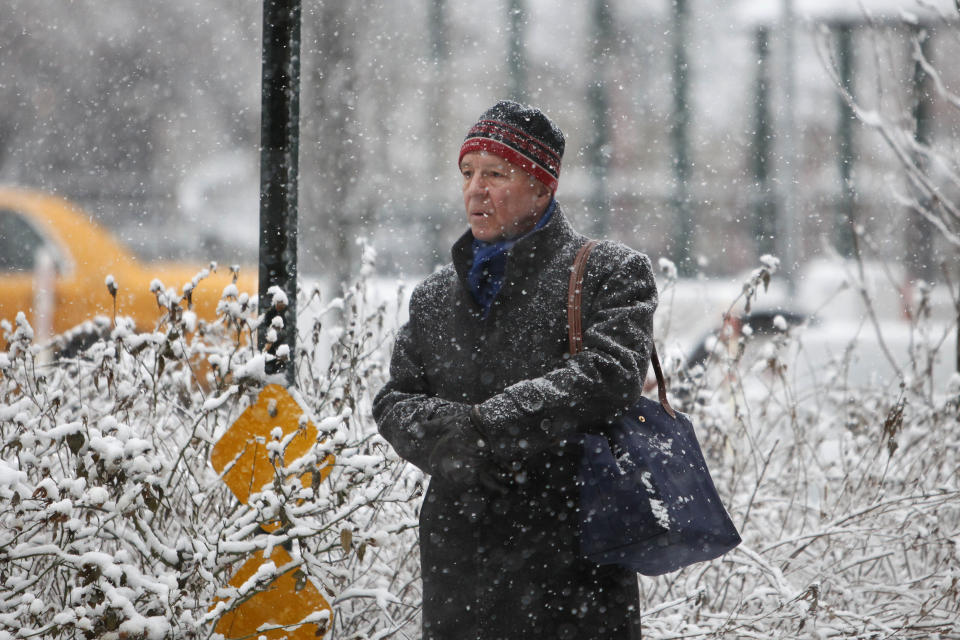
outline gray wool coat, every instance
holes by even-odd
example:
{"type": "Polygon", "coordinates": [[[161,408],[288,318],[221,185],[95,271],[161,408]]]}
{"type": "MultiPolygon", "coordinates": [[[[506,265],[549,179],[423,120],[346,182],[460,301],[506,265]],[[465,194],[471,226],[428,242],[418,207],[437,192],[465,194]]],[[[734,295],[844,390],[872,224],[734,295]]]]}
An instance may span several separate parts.
{"type": "Polygon", "coordinates": [[[510,470],[509,492],[502,494],[480,487],[464,489],[431,478],[420,515],[424,639],[632,639],[640,637],[637,575],[614,566],[599,567],[580,557],[577,474],[580,451],[579,436],[639,400],[649,360],[657,295],[649,258],[618,243],[602,241],[591,254],[584,281],[582,317],[584,352],[569,357],[566,308],[569,276],[576,251],[588,240],[573,229],[558,206],[547,225],[519,241],[509,251],[504,284],[485,319],[467,287],[466,276],[472,261],[472,234],[468,231],[453,247],[453,262],[418,284],[411,297],[409,322],[399,330],[390,367],[390,380],[374,400],[374,415],[381,433],[401,456],[430,475],[429,455],[438,435],[417,427],[423,420],[476,406],[496,464],[510,470]]]}

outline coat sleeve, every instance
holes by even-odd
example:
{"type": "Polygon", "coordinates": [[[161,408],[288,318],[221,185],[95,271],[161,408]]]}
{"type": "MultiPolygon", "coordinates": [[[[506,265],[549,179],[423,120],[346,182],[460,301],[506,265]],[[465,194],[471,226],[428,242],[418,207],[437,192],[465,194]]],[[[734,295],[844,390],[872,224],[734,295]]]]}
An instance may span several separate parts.
{"type": "MultiPolygon", "coordinates": [[[[575,434],[579,428],[604,422],[638,401],[641,395],[652,346],[653,314],[657,305],[657,292],[649,259],[643,254],[631,252],[621,260],[604,260],[604,264],[615,264],[588,289],[585,281],[584,293],[592,292],[589,302],[589,314],[583,317],[583,352],[564,360],[563,365],[537,378],[520,381],[476,406],[472,416],[491,443],[495,456],[502,460],[522,460],[575,434]]],[[[584,309],[588,308],[588,300],[585,296],[584,309]]]]}
{"type": "Polygon", "coordinates": [[[390,379],[374,398],[373,414],[380,433],[394,448],[401,457],[427,473],[431,473],[428,464],[430,453],[442,433],[427,433],[424,429],[424,421],[447,414],[469,411],[469,405],[444,400],[431,394],[426,381],[425,370],[418,352],[411,325],[407,323],[400,329],[390,363],[390,379]]]}

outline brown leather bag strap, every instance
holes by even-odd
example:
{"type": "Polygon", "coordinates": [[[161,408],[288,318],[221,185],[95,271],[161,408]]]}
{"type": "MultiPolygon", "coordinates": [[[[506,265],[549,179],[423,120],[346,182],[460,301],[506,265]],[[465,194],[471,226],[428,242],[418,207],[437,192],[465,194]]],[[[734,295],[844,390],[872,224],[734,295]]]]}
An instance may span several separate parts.
{"type": "MultiPolygon", "coordinates": [[[[571,355],[575,355],[583,351],[582,326],[582,286],[588,258],[597,241],[589,240],[577,253],[572,267],[568,290],[568,303],[567,308],[569,349],[571,355]]],[[[676,417],[675,412],[668,402],[666,385],[656,348],[655,343],[651,344],[651,361],[657,381],[659,400],[665,411],[672,417],[676,417]]]]}
{"type": "Polygon", "coordinates": [[[662,371],[661,364],[657,352],[655,342],[651,341],[651,361],[657,381],[658,389],[658,395],[660,403],[664,409],[671,417],[676,418],[675,412],[670,405],[667,398],[667,390],[664,376],[662,371]]]}
{"type": "Polygon", "coordinates": [[[570,354],[575,355],[582,350],[582,329],[581,324],[582,284],[585,273],[587,260],[592,249],[598,243],[594,240],[590,240],[577,252],[571,272],[568,290],[568,303],[567,307],[569,348],[570,354]]]}

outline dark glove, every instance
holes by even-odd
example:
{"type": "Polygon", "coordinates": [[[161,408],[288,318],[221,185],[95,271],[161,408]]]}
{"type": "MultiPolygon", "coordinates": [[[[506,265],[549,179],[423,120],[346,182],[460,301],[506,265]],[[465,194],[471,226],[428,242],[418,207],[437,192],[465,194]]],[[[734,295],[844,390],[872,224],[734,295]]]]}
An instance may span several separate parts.
{"type": "Polygon", "coordinates": [[[422,423],[421,427],[425,433],[441,433],[430,453],[429,468],[431,474],[453,484],[464,487],[480,486],[502,493],[508,491],[502,479],[502,475],[490,456],[482,435],[473,425],[467,412],[460,412],[455,414],[436,417],[422,423]]]}

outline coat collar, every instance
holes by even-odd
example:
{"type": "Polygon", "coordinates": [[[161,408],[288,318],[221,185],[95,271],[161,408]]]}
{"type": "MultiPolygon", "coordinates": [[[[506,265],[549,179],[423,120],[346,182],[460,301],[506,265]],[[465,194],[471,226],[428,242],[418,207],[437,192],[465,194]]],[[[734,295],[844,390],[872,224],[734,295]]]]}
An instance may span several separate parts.
{"type": "MultiPolygon", "coordinates": [[[[570,224],[558,203],[548,223],[541,229],[522,238],[508,250],[504,285],[500,295],[507,296],[512,283],[524,280],[539,271],[547,261],[580,236],[570,224]]],[[[462,287],[469,295],[466,278],[472,264],[473,256],[473,233],[468,229],[455,243],[452,248],[452,262],[462,287]]]]}

